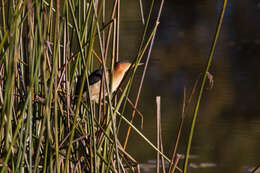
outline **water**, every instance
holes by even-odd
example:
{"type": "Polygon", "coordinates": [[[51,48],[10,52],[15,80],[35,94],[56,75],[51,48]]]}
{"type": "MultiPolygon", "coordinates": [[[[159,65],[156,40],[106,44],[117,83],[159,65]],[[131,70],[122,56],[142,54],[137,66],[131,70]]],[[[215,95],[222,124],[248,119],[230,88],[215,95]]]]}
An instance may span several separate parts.
{"type": "MultiPolygon", "coordinates": [[[[224,20],[223,28],[217,46],[210,72],[214,77],[214,87],[205,91],[202,99],[191,150],[191,154],[199,157],[190,160],[191,165],[189,172],[218,172],[244,173],[259,165],[260,155],[260,120],[258,99],[260,95],[259,69],[260,63],[260,22],[260,2],[254,1],[235,0],[229,2],[224,20]]],[[[222,1],[211,1],[201,0],[199,1],[166,1],[151,57],[138,109],[142,111],[144,118],[144,127],[142,131],[154,144],[156,140],[156,110],[155,97],[161,95],[162,122],[164,150],[167,155],[171,155],[175,142],[181,114],[183,94],[183,88],[186,87],[189,95],[195,82],[204,70],[214,33],[222,1]]],[[[121,45],[120,56],[125,57],[133,57],[138,47],[142,27],[141,20],[133,21],[136,16],[140,16],[138,9],[122,10],[127,7],[122,3],[121,45]],[[131,25],[131,30],[126,30],[127,25],[131,25]]],[[[137,161],[145,164],[152,165],[150,169],[142,170],[148,172],[154,172],[153,165],[148,161],[156,159],[156,152],[133,132],[127,149],[137,161]]],[[[187,109],[184,127],[178,151],[181,154],[185,153],[187,140],[197,94],[187,109]]],[[[138,117],[135,124],[140,124],[138,117]]],[[[182,167],[183,159],[179,165],[182,167]]]]}

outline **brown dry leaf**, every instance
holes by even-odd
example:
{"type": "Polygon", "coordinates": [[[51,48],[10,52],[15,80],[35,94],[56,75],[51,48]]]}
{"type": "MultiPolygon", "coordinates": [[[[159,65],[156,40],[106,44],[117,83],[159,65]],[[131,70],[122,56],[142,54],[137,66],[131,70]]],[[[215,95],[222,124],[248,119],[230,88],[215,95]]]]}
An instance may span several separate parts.
{"type": "Polygon", "coordinates": [[[207,72],[207,76],[209,80],[209,89],[212,89],[213,88],[214,82],[213,75],[209,72],[207,72]]]}

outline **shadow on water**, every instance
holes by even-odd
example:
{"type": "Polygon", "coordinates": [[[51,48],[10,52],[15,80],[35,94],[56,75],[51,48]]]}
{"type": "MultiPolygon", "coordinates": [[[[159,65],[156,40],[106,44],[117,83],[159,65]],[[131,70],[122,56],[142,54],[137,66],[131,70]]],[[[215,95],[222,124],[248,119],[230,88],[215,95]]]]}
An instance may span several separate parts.
{"type": "MultiPolygon", "coordinates": [[[[251,1],[238,0],[229,2],[220,39],[217,44],[213,65],[210,70],[214,77],[215,83],[213,89],[205,91],[203,98],[193,140],[191,153],[199,157],[190,161],[196,166],[190,168],[190,172],[246,172],[259,164],[260,140],[260,122],[258,101],[260,94],[259,66],[260,46],[260,22],[260,1],[251,1]],[[204,163],[213,163],[215,167],[205,167],[197,166],[204,163]]],[[[217,17],[222,1],[178,1],[166,1],[154,47],[139,106],[145,117],[143,133],[155,142],[156,130],[156,111],[155,96],[160,95],[162,99],[162,124],[164,145],[166,153],[170,154],[176,138],[178,125],[180,121],[183,90],[184,86],[190,91],[195,81],[203,70],[208,56],[217,21],[217,17]]],[[[140,32],[141,21],[133,21],[128,14],[133,13],[138,15],[139,11],[127,9],[121,14],[130,18],[122,21],[121,56],[130,57],[137,48],[134,43],[140,41],[136,33],[140,32]],[[126,25],[131,25],[133,30],[124,30],[126,25]]],[[[156,157],[154,153],[138,136],[132,135],[130,139],[128,149],[139,162],[146,163],[156,157]]],[[[188,112],[178,152],[184,154],[194,106],[193,101],[188,112]]],[[[122,9],[126,8],[122,3],[122,9]]]]}

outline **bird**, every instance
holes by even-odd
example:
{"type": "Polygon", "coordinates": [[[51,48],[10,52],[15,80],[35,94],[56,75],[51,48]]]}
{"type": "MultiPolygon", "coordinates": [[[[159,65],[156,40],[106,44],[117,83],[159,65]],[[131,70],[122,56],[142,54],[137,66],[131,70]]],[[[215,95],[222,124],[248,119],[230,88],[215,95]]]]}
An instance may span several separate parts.
{"type": "MultiPolygon", "coordinates": [[[[97,69],[88,76],[89,86],[90,100],[95,102],[98,103],[100,94],[100,89],[103,72],[103,69],[97,69]]],[[[112,93],[116,91],[123,79],[126,73],[129,69],[131,67],[131,63],[130,62],[125,60],[121,60],[121,61],[116,62],[114,66],[113,76],[112,89],[112,93]]],[[[81,82],[80,78],[78,82],[77,81],[76,92],[76,96],[79,91],[81,83],[81,82]]],[[[87,84],[85,84],[83,91],[83,97],[86,98],[87,84]]],[[[106,74],[107,76],[107,81],[110,82],[110,70],[108,70],[106,74]]],[[[105,93],[105,97],[107,95],[106,91],[105,93]]],[[[142,63],[139,63],[139,65],[142,65],[142,63]]],[[[101,97],[102,99],[102,95],[103,95],[102,93],[101,97]]]]}

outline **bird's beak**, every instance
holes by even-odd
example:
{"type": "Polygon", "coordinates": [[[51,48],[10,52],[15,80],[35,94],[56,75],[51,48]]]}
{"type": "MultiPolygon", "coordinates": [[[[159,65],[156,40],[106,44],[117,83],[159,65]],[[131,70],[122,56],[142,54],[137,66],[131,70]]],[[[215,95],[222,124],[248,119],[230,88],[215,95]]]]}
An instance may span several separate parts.
{"type": "MultiPolygon", "coordinates": [[[[136,66],[140,66],[144,65],[144,63],[140,63],[136,66]]],[[[137,65],[132,65],[131,69],[132,68],[133,68],[137,65]]]]}
{"type": "MultiPolygon", "coordinates": [[[[140,63],[136,66],[140,66],[144,65],[144,63],[140,63]]],[[[135,65],[133,65],[132,67],[133,69],[135,65]]]]}

